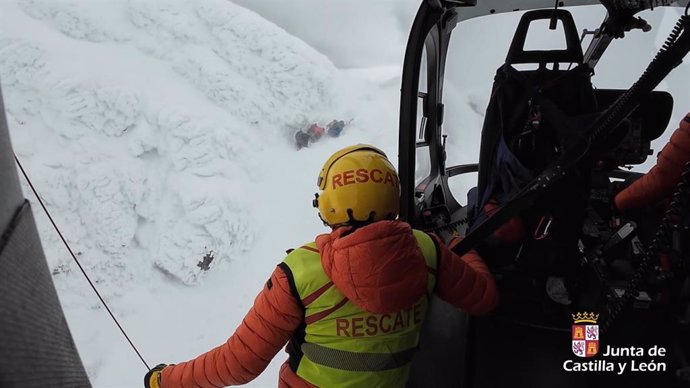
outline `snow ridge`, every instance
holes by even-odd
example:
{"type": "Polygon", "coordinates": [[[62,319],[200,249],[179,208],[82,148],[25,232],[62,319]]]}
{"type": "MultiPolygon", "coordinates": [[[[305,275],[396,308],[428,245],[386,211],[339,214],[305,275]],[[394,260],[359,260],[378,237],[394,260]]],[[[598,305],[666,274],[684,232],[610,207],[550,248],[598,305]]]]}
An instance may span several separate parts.
{"type": "MultiPolygon", "coordinates": [[[[251,248],[255,233],[251,222],[252,212],[242,187],[255,180],[244,160],[249,160],[262,132],[281,133],[280,124],[300,120],[304,113],[323,110],[331,100],[335,68],[325,57],[252,12],[225,1],[186,2],[181,0],[156,2],[140,0],[87,3],[67,0],[21,0],[3,6],[12,9],[20,21],[0,30],[0,74],[16,150],[26,162],[51,211],[67,230],[70,242],[88,259],[87,268],[112,280],[105,294],[118,295],[121,285],[146,270],[148,262],[187,285],[197,284],[206,273],[198,265],[205,254],[213,253],[212,267],[251,248]],[[24,35],[23,30],[31,29],[39,32],[24,35]]],[[[38,223],[55,273],[68,273],[74,268],[44,221],[38,223]]]]}

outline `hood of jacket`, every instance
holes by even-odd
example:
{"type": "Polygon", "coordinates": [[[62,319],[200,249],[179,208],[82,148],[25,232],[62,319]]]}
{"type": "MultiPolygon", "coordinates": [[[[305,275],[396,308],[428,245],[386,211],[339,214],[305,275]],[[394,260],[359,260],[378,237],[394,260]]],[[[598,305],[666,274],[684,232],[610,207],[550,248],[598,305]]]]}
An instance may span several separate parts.
{"type": "Polygon", "coordinates": [[[354,230],[350,227],[341,227],[328,234],[323,234],[317,237],[316,242],[320,252],[322,265],[326,273],[340,292],[359,307],[370,312],[384,314],[390,313],[411,307],[427,292],[427,272],[426,263],[409,224],[401,221],[380,221],[354,230]]]}

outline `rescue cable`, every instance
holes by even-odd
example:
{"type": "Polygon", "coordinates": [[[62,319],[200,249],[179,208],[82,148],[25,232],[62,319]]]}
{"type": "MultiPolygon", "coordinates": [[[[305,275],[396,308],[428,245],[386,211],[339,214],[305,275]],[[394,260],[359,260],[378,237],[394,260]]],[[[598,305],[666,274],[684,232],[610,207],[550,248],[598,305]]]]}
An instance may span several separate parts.
{"type": "Polygon", "coordinates": [[[141,354],[127,334],[122,326],[114,315],[105,301],[89,277],[59,229],[31,181],[28,175],[24,169],[15,153],[14,158],[18,166],[29,185],[37,200],[68,251],[76,263],[82,273],[97,296],[113,320],[139,358],[147,369],[147,371],[151,369],[141,354]]]}

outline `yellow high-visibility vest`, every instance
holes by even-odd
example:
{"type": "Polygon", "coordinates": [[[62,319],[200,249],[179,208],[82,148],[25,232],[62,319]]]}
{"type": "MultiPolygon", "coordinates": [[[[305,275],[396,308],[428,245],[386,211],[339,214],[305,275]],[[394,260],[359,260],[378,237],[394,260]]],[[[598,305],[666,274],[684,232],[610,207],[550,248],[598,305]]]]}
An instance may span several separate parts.
{"type": "Polygon", "coordinates": [[[417,348],[421,326],[426,316],[429,296],[433,293],[436,281],[437,251],[432,238],[424,232],[412,230],[425,259],[428,270],[427,293],[408,309],[389,314],[378,314],[365,311],[347,299],[334,285],[323,269],[320,256],[315,243],[310,243],[292,251],[280,265],[290,280],[292,291],[300,300],[304,308],[304,321],[289,343],[290,367],[303,379],[319,387],[403,387],[407,380],[413,355],[417,348]]]}

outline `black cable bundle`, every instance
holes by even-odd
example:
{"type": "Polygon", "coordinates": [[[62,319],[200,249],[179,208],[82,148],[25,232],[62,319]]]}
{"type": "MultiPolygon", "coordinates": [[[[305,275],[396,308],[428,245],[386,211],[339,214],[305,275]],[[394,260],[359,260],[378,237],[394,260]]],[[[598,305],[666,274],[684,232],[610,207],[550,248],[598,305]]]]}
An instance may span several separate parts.
{"type": "Polygon", "coordinates": [[[684,168],[671,201],[667,209],[655,235],[647,250],[643,251],[643,256],[635,272],[625,288],[624,294],[620,298],[614,299],[614,302],[607,307],[608,313],[604,321],[601,325],[602,332],[607,330],[623,309],[629,305],[637,295],[642,282],[645,277],[653,266],[653,260],[658,258],[663,249],[667,248],[671,238],[671,234],[675,227],[678,220],[687,209],[688,199],[690,196],[690,163],[687,163],[684,168]]]}

